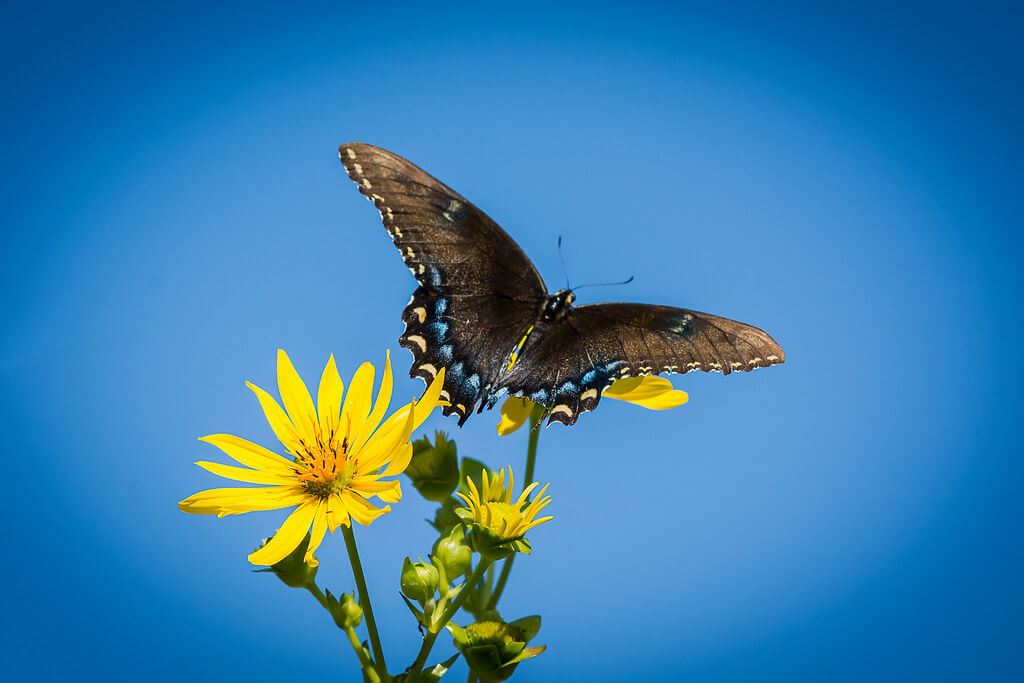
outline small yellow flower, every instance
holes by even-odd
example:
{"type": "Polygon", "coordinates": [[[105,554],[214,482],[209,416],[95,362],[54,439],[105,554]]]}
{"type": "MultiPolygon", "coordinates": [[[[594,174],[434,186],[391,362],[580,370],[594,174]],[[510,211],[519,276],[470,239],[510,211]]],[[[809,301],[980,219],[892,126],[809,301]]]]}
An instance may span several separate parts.
{"type": "Polygon", "coordinates": [[[311,537],[304,558],[311,566],[317,564],[313,555],[329,528],[332,533],[341,525],[349,526],[352,519],[366,526],[391,507],[378,508],[366,500],[374,495],[387,504],[401,499],[400,482],[382,478],[401,474],[413,455],[409,437],[436,407],[443,384],[443,368],[419,400],[403,406],[382,423],[392,394],[392,372],[388,353],[380,388],[371,411],[375,367],[367,362],[358,368],[345,394],[332,354],[320,379],[316,406],[284,350],[278,350],[278,384],[284,409],[268,392],[247,382],[247,386],[255,393],[272,429],[289,454],[285,458],[252,442],[225,433],[199,438],[218,447],[245,468],[204,461],[195,463],[213,473],[237,481],[267,485],[256,488],[224,488],[205,490],[180,501],[179,508],[188,513],[225,515],[297,506],[270,541],[248,556],[253,565],[275,565],[295,549],[309,530],[311,537]]]}
{"type": "MultiPolygon", "coordinates": [[[[655,376],[641,376],[616,380],[601,396],[633,403],[654,410],[662,410],[676,407],[689,401],[686,392],[674,389],[671,383],[667,378],[655,376]]],[[[528,419],[535,404],[527,398],[511,397],[505,401],[501,409],[502,417],[497,427],[499,435],[510,434],[520,428],[528,419]]]]}
{"type": "Polygon", "coordinates": [[[485,470],[482,474],[481,488],[478,490],[471,477],[466,477],[470,494],[466,496],[460,492],[455,493],[466,503],[467,508],[462,508],[456,512],[467,522],[485,527],[502,541],[514,540],[522,537],[530,529],[538,525],[551,520],[552,516],[535,519],[537,514],[550,502],[550,496],[544,496],[547,484],[539,492],[537,499],[526,505],[529,495],[539,484],[534,482],[527,486],[514,503],[512,499],[514,484],[511,468],[508,469],[508,487],[505,486],[505,470],[489,475],[485,470]]]}

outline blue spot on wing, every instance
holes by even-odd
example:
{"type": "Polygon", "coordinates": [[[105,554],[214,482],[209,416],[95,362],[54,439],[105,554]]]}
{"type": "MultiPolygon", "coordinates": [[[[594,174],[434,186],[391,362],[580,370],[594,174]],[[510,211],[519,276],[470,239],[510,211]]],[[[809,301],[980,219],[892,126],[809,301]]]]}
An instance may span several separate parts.
{"type": "Polygon", "coordinates": [[[434,266],[430,266],[428,271],[430,276],[430,284],[435,287],[441,287],[441,276],[439,270],[434,266]]]}
{"type": "Polygon", "coordinates": [[[435,313],[438,317],[442,315],[446,312],[447,306],[447,300],[444,298],[437,298],[435,306],[435,313]]]}
{"type": "Polygon", "coordinates": [[[440,321],[435,321],[428,326],[437,340],[443,339],[448,331],[448,324],[440,321]]]}
{"type": "Polygon", "coordinates": [[[443,361],[447,363],[452,360],[453,353],[453,349],[452,345],[447,344],[439,347],[437,353],[438,357],[443,361]]]}
{"type": "Polygon", "coordinates": [[[547,401],[548,393],[545,389],[540,389],[530,394],[529,398],[536,403],[544,404],[547,401]]]}
{"type": "Polygon", "coordinates": [[[577,391],[577,387],[572,381],[568,381],[561,385],[558,389],[556,393],[559,394],[571,393],[577,391]]]}
{"type": "Polygon", "coordinates": [[[463,362],[458,362],[450,367],[448,370],[448,376],[452,378],[455,381],[461,381],[463,373],[463,362]]]}

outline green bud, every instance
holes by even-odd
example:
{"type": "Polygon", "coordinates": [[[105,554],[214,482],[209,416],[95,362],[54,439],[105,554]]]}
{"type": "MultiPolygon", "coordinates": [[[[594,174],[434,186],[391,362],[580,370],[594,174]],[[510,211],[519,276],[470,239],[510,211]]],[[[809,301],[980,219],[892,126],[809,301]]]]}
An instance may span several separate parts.
{"type": "Polygon", "coordinates": [[[470,573],[472,550],[466,541],[464,529],[460,526],[456,526],[446,535],[441,536],[434,544],[432,553],[443,566],[449,582],[462,575],[470,573]]]}
{"type": "MultiPolygon", "coordinates": [[[[315,585],[315,578],[317,571],[317,566],[309,566],[304,560],[310,537],[308,533],[295,550],[279,562],[266,569],[255,571],[262,572],[272,572],[286,585],[293,588],[304,588],[315,585]]],[[[264,546],[269,539],[265,539],[257,549],[264,546]]]]}
{"type": "Polygon", "coordinates": [[[405,472],[412,482],[414,486],[425,499],[436,502],[444,502],[459,484],[459,470],[456,445],[454,441],[449,441],[443,433],[439,431],[435,435],[435,442],[432,446],[426,437],[413,442],[413,456],[405,472]]]}
{"type": "Polygon", "coordinates": [[[509,623],[499,620],[479,621],[464,628],[449,622],[448,629],[453,637],[455,646],[463,655],[472,671],[476,673],[482,683],[489,683],[505,680],[511,676],[519,662],[537,655],[544,651],[547,647],[526,647],[529,640],[536,635],[540,625],[540,616],[532,616],[509,623]]]}
{"type": "Polygon", "coordinates": [[[328,589],[326,593],[328,608],[338,627],[343,629],[354,628],[360,624],[362,620],[363,611],[361,607],[351,594],[343,593],[340,598],[335,598],[328,589]]]}
{"type": "Polygon", "coordinates": [[[400,580],[402,592],[411,599],[422,604],[433,597],[439,581],[439,574],[437,568],[430,564],[421,561],[414,563],[407,556],[404,561],[400,580]]]}

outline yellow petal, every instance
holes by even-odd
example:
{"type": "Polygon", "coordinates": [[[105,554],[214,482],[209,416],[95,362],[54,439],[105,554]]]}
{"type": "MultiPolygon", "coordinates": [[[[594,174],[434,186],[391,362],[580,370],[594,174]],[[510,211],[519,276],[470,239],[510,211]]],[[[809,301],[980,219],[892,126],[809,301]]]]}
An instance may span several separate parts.
{"type": "Polygon", "coordinates": [[[274,486],[268,487],[248,488],[244,487],[211,489],[196,493],[180,502],[178,507],[186,512],[197,514],[235,514],[248,511],[277,509],[301,503],[304,497],[291,486],[274,486]]]}
{"type": "Polygon", "coordinates": [[[358,455],[358,474],[364,474],[374,472],[395,456],[396,452],[403,443],[408,441],[412,432],[416,411],[410,408],[405,414],[404,422],[395,428],[383,433],[379,430],[358,455]]]}
{"type": "Polygon", "coordinates": [[[307,444],[312,444],[316,442],[316,411],[308,390],[298,374],[285,351],[278,349],[277,372],[279,390],[284,407],[295,429],[307,444]]]}
{"type": "Polygon", "coordinates": [[[615,382],[608,389],[604,391],[603,396],[636,404],[650,409],[661,410],[677,407],[687,402],[688,396],[686,392],[673,389],[671,383],[667,378],[655,376],[643,376],[622,379],[615,382]]]}
{"type": "Polygon", "coordinates": [[[399,480],[385,481],[374,481],[367,478],[355,477],[349,483],[349,487],[364,498],[368,498],[376,494],[383,501],[389,503],[395,503],[399,501],[402,495],[399,480]]]}
{"type": "Polygon", "coordinates": [[[322,374],[318,390],[317,404],[319,423],[325,439],[329,439],[332,431],[337,429],[338,425],[344,387],[336,366],[336,362],[332,354],[322,374]]]}
{"type": "Polygon", "coordinates": [[[212,444],[240,463],[253,468],[287,475],[294,472],[294,466],[292,462],[263,447],[239,437],[227,434],[216,434],[198,438],[199,440],[212,444]]]}
{"type": "Polygon", "coordinates": [[[271,427],[277,437],[286,448],[292,452],[302,451],[298,434],[288,416],[271,395],[261,388],[249,382],[245,383],[256,395],[271,427]]]}
{"type": "Polygon", "coordinates": [[[361,427],[357,435],[350,441],[353,451],[363,446],[380,424],[389,406],[393,388],[393,378],[390,360],[390,351],[387,349],[383,375],[381,383],[373,410],[361,427]]]}
{"type": "Polygon", "coordinates": [[[527,422],[535,404],[534,402],[527,398],[519,397],[510,397],[503,404],[501,410],[501,420],[497,427],[498,435],[507,435],[512,433],[518,429],[527,422]]]}
{"type": "Polygon", "coordinates": [[[351,444],[352,438],[359,430],[369,414],[375,370],[372,364],[365,361],[357,370],[351,381],[343,404],[340,421],[342,433],[348,436],[351,444]]]}
{"type": "Polygon", "coordinates": [[[411,460],[413,453],[413,447],[411,443],[407,443],[395,450],[386,469],[382,472],[382,476],[388,476],[401,474],[408,466],[411,460]]]}
{"type": "Polygon", "coordinates": [[[413,424],[412,431],[418,428],[427,418],[434,409],[442,403],[439,399],[442,388],[446,369],[442,368],[428,387],[420,399],[399,409],[387,419],[378,431],[374,434],[373,439],[390,437],[392,431],[402,427],[413,405],[416,405],[416,420],[413,424]]]}
{"type": "Polygon", "coordinates": [[[266,545],[248,556],[250,562],[257,565],[273,565],[282,560],[298,546],[309,529],[319,505],[319,501],[309,501],[301,505],[293,511],[266,545]]]}
{"type": "Polygon", "coordinates": [[[445,371],[442,367],[421,398],[415,403],[416,409],[416,418],[411,431],[418,429],[426,420],[434,409],[440,405],[439,397],[444,385],[445,371]]]}
{"type": "Polygon", "coordinates": [[[317,508],[314,517],[310,534],[310,540],[304,558],[306,564],[314,567],[319,565],[314,555],[314,552],[321,544],[327,530],[327,518],[326,503],[321,502],[317,508]]]}
{"type": "Polygon", "coordinates": [[[247,483],[278,485],[286,485],[295,481],[294,476],[291,476],[232,466],[212,462],[198,461],[197,465],[219,476],[247,483]]]}
{"type": "Polygon", "coordinates": [[[350,522],[349,515],[341,499],[338,495],[333,495],[327,499],[327,510],[326,517],[329,529],[333,534],[340,525],[350,526],[350,522]]]}
{"type": "Polygon", "coordinates": [[[390,505],[383,508],[377,508],[352,492],[346,490],[341,493],[343,501],[348,512],[355,521],[365,526],[369,524],[383,514],[390,512],[390,505]]]}

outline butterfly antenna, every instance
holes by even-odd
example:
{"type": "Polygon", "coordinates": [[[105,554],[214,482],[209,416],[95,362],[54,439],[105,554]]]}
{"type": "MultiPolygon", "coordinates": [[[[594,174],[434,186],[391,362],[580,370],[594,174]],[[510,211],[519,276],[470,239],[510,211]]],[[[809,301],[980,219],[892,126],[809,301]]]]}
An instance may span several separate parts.
{"type": "Polygon", "coordinates": [[[574,291],[585,287],[602,286],[615,286],[628,284],[634,280],[634,276],[631,276],[625,280],[621,282],[599,283],[592,283],[581,285],[575,288],[574,287],[574,291]]]}
{"type": "Polygon", "coordinates": [[[559,256],[563,271],[566,277],[566,289],[572,290],[569,283],[569,278],[565,264],[564,258],[561,247],[562,241],[562,237],[558,236],[557,244],[559,256]]]}

